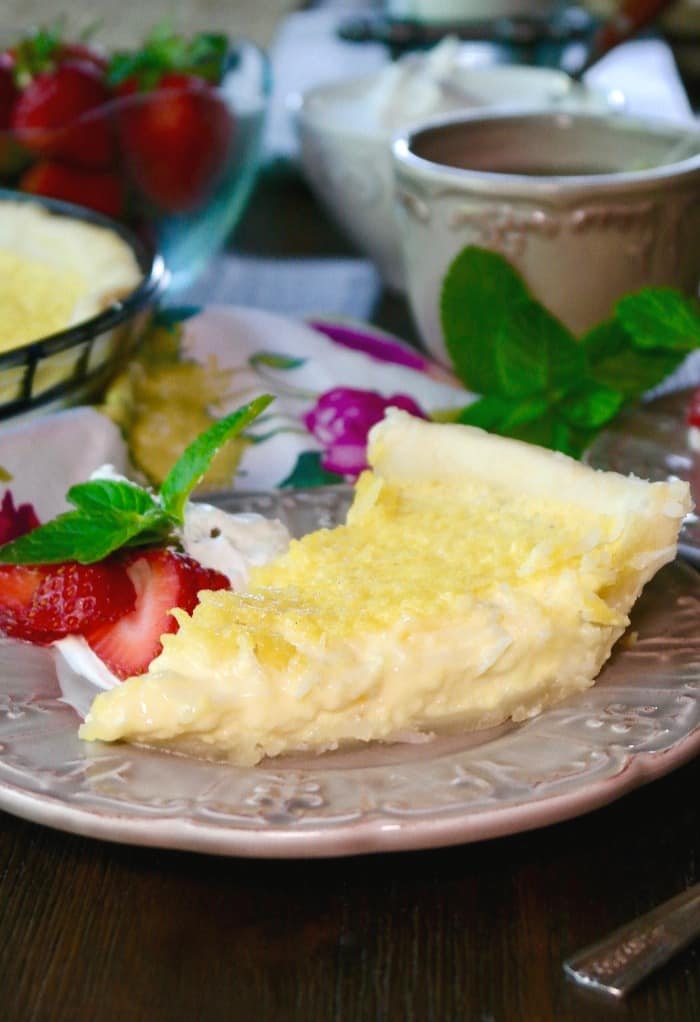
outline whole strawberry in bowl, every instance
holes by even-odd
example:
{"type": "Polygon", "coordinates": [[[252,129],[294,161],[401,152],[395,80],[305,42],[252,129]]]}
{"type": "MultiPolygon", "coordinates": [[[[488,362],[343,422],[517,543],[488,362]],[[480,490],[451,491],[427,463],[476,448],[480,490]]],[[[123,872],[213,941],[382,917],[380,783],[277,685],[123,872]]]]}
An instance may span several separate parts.
{"type": "Polygon", "coordinates": [[[160,26],[136,50],[105,53],[89,43],[65,40],[56,29],[36,31],[0,51],[0,185],[83,205],[128,224],[165,257],[173,289],[190,282],[228,238],[249,196],[258,166],[262,128],[270,89],[267,59],[251,42],[229,40],[221,34],[201,33],[188,40],[160,26]]]}

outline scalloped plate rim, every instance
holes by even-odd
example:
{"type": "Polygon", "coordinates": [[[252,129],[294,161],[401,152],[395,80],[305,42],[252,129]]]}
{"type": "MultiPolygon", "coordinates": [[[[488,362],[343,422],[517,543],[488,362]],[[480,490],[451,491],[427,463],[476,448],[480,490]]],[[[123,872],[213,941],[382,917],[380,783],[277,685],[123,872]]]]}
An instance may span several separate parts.
{"type": "Polygon", "coordinates": [[[378,819],[294,831],[274,828],[228,828],[186,818],[171,817],[160,821],[139,819],[131,814],[67,807],[60,799],[45,794],[27,793],[7,782],[0,782],[0,809],[24,819],[72,834],[115,843],[244,858],[328,858],[396,851],[426,850],[510,836],[572,819],[608,805],[636,788],[668,774],[700,754],[700,726],[665,751],[632,753],[617,773],[586,785],[573,794],[551,795],[519,805],[492,809],[475,815],[450,813],[448,818],[414,820],[404,824],[378,819]]]}

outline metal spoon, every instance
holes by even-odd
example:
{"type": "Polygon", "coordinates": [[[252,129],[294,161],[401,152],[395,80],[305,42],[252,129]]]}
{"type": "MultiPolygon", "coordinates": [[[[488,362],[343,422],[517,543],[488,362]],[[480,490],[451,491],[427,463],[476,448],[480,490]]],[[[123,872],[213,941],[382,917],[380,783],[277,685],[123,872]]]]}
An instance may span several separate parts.
{"type": "Polygon", "coordinates": [[[564,962],[564,969],[568,977],[582,986],[613,998],[622,998],[645,978],[700,935],[700,882],[593,945],[580,951],[564,962]]]}

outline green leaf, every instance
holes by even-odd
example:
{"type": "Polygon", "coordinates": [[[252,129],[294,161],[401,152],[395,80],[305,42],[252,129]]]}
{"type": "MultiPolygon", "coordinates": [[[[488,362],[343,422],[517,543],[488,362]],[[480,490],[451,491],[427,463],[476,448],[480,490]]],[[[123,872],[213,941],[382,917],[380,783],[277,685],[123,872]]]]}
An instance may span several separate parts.
{"type": "Polygon", "coordinates": [[[508,435],[514,438],[545,447],[551,448],[556,446],[555,439],[557,435],[557,427],[559,421],[554,410],[550,407],[540,416],[527,422],[518,424],[508,431],[508,435]]]}
{"type": "Polygon", "coordinates": [[[680,293],[670,288],[649,288],[622,298],[616,305],[615,316],[632,338],[634,345],[640,348],[664,349],[682,353],[688,353],[700,346],[700,314],[696,303],[683,297],[680,293]]]}
{"type": "Polygon", "coordinates": [[[580,378],[585,362],[584,355],[570,331],[529,294],[521,278],[505,259],[496,253],[474,247],[466,247],[456,258],[447,272],[441,296],[441,315],[447,348],[458,375],[472,389],[482,394],[521,398],[537,394],[550,393],[554,396],[580,378]]]}
{"type": "Polygon", "coordinates": [[[185,503],[189,495],[206,473],[213,458],[225,443],[239,433],[264,411],[274,399],[271,395],[262,395],[229,415],[219,420],[190,444],[166,476],[160,490],[160,498],[164,510],[178,522],[182,522],[185,503]]]}
{"type": "Polygon", "coordinates": [[[254,367],[261,365],[272,368],[285,370],[298,368],[302,366],[306,363],[307,359],[302,357],[289,356],[272,352],[258,352],[249,358],[249,364],[254,367]]]}
{"type": "Polygon", "coordinates": [[[10,482],[13,478],[12,474],[8,470],[1,466],[0,467],[0,481],[5,482],[10,482]]]}
{"type": "Polygon", "coordinates": [[[624,402],[624,398],[620,392],[592,381],[585,381],[583,385],[576,390],[566,395],[565,399],[559,405],[560,414],[565,421],[576,428],[585,429],[598,429],[613,419],[620,410],[624,402]]]}
{"type": "Polygon", "coordinates": [[[598,383],[619,391],[627,401],[636,400],[648,390],[655,386],[678,366],[684,357],[684,353],[662,350],[636,348],[630,335],[616,320],[609,320],[594,328],[585,335],[581,342],[588,359],[590,376],[598,383]]]}
{"type": "Polygon", "coordinates": [[[447,349],[457,374],[467,387],[481,394],[502,393],[502,374],[496,353],[503,338],[508,336],[514,303],[529,299],[529,294],[521,278],[505,259],[496,253],[469,245],[454,260],[448,270],[442,286],[440,305],[441,322],[447,349]]]}
{"type": "Polygon", "coordinates": [[[507,435],[525,442],[560,451],[572,457],[580,457],[588,444],[592,435],[591,431],[577,430],[561,418],[558,409],[550,407],[544,414],[533,420],[516,425],[509,429],[507,435]]]}
{"type": "Polygon", "coordinates": [[[153,28],[140,50],[117,52],[111,57],[106,76],[107,83],[113,87],[130,78],[136,78],[142,92],[155,88],[163,75],[170,72],[177,72],[194,75],[212,84],[217,84],[222,80],[228,52],[228,40],[225,35],[217,33],[199,33],[189,40],[175,33],[167,20],[153,28]]]}
{"type": "Polygon", "coordinates": [[[500,337],[496,351],[501,375],[501,392],[516,397],[538,394],[549,394],[552,398],[578,381],[585,370],[585,354],[569,330],[536,300],[516,302],[511,310],[507,333],[500,337]]]}
{"type": "Polygon", "coordinates": [[[163,514],[161,507],[150,493],[137,485],[127,482],[103,479],[97,479],[72,486],[67,493],[67,500],[79,509],[96,517],[105,512],[118,511],[140,514],[155,510],[163,514]]]}
{"type": "Polygon", "coordinates": [[[501,424],[508,414],[512,404],[511,400],[495,395],[489,395],[480,398],[460,411],[455,421],[461,424],[474,426],[488,431],[499,432],[501,424]]]}
{"type": "Polygon", "coordinates": [[[486,396],[476,401],[461,411],[456,419],[459,423],[476,426],[489,431],[507,435],[512,428],[525,423],[531,422],[546,414],[550,406],[547,398],[531,397],[518,401],[498,396],[486,396]]]}
{"type": "MultiPolygon", "coordinates": [[[[86,564],[98,561],[123,546],[144,530],[150,530],[149,514],[141,517],[135,516],[127,517],[118,512],[103,512],[98,520],[82,510],[65,513],[0,548],[0,563],[17,564],[45,564],[73,560],[86,564]]],[[[154,534],[161,536],[161,532],[157,529],[154,534]]]]}

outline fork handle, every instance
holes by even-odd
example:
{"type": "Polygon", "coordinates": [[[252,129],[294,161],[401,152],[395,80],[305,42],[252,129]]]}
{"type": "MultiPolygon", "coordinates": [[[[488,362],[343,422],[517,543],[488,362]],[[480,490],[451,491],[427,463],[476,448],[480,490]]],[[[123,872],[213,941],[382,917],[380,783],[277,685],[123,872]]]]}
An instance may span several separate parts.
{"type": "Polygon", "coordinates": [[[700,934],[700,887],[699,883],[621,928],[602,940],[577,953],[564,962],[564,971],[578,984],[616,998],[621,998],[652,972],[667,961],[700,934]]]}

